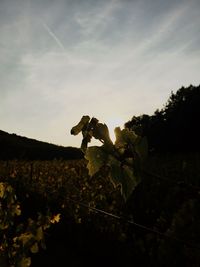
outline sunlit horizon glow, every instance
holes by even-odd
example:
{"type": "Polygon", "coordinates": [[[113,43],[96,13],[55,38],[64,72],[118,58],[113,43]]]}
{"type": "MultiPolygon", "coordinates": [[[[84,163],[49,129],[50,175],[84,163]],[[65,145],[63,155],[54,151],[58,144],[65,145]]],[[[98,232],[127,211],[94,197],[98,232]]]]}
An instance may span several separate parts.
{"type": "Polygon", "coordinates": [[[183,86],[200,85],[199,71],[200,67],[200,18],[199,14],[200,0],[131,0],[59,0],[55,1],[47,0],[0,0],[0,129],[12,133],[64,146],[81,146],[81,135],[77,136],[70,135],[71,128],[85,115],[98,118],[100,122],[108,124],[113,139],[114,137],[114,121],[119,120],[120,127],[134,116],[145,114],[151,115],[155,110],[163,107],[172,91],[176,91],[183,86]]]}
{"type": "Polygon", "coordinates": [[[124,127],[124,121],[122,119],[118,118],[111,118],[104,124],[106,124],[109,130],[109,134],[111,139],[114,144],[116,139],[115,133],[115,129],[116,127],[120,127],[122,130],[124,127]]]}

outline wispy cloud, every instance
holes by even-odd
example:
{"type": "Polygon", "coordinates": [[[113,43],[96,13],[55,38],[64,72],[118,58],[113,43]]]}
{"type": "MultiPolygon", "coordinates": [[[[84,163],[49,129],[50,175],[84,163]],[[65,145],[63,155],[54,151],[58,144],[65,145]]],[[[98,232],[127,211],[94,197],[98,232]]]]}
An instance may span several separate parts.
{"type": "Polygon", "coordinates": [[[117,0],[111,0],[109,1],[102,1],[102,5],[98,6],[98,8],[94,8],[91,10],[87,12],[83,13],[80,11],[75,14],[75,19],[82,29],[82,33],[87,37],[88,35],[92,36],[96,38],[99,37],[104,30],[107,25],[107,24],[112,18],[113,13],[119,6],[119,1],[117,0]]]}
{"type": "Polygon", "coordinates": [[[42,24],[44,28],[47,32],[53,39],[56,43],[61,49],[62,50],[65,52],[65,48],[63,44],[56,35],[49,27],[45,22],[42,22],[42,24]]]}

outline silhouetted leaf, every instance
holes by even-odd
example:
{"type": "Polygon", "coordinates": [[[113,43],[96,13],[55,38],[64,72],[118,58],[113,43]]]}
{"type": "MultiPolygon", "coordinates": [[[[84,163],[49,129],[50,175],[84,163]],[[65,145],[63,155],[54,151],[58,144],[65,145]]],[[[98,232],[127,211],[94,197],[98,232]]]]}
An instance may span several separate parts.
{"type": "Polygon", "coordinates": [[[89,171],[89,175],[93,176],[93,175],[99,171],[101,167],[105,164],[107,158],[107,154],[103,151],[101,147],[95,146],[91,146],[93,147],[89,147],[86,152],[85,157],[88,161],[88,163],[87,167],[89,171]]]}
{"type": "Polygon", "coordinates": [[[110,140],[109,132],[108,128],[106,124],[98,123],[95,127],[93,132],[93,136],[97,139],[101,140],[99,141],[104,141],[106,143],[112,143],[111,138],[110,140]]]}
{"type": "Polygon", "coordinates": [[[115,144],[116,148],[124,147],[125,146],[129,144],[130,144],[134,145],[136,142],[138,137],[133,131],[126,129],[121,130],[120,127],[116,127],[115,129],[115,133],[116,139],[115,144]]]}
{"type": "Polygon", "coordinates": [[[116,159],[112,156],[109,156],[108,163],[108,164],[110,167],[111,178],[112,182],[115,187],[119,185],[120,183],[121,187],[121,191],[123,198],[124,196],[125,201],[129,198],[136,186],[140,183],[141,179],[140,177],[135,175],[134,172],[133,168],[130,167],[126,165],[122,165],[121,162],[116,159]]]}
{"type": "Polygon", "coordinates": [[[88,116],[83,116],[78,124],[71,129],[71,133],[72,135],[76,135],[80,133],[83,129],[89,122],[90,121],[90,117],[88,116]]]}

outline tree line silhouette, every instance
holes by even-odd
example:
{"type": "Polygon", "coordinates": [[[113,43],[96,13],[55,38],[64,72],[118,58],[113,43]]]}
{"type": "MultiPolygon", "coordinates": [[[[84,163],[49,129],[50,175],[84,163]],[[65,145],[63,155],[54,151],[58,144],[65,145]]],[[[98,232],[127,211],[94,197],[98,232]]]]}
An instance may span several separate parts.
{"type": "Polygon", "coordinates": [[[146,115],[146,114],[139,116],[133,116],[131,120],[125,123],[125,127],[135,130],[138,133],[147,137],[150,151],[163,152],[196,152],[200,151],[200,129],[199,125],[200,113],[200,86],[195,86],[191,85],[188,87],[183,87],[179,89],[176,93],[171,92],[171,94],[165,106],[160,110],[156,110],[152,116],[146,115]]]}

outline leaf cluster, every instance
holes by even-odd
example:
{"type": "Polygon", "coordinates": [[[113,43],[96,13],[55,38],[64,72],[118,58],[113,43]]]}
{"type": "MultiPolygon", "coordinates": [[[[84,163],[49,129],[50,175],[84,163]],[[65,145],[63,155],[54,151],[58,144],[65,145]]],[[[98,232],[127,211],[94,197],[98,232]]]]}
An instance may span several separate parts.
{"type": "Polygon", "coordinates": [[[140,171],[143,162],[147,155],[147,141],[145,137],[141,137],[131,130],[125,129],[121,130],[119,126],[115,130],[116,140],[114,145],[110,138],[109,131],[107,125],[98,122],[96,118],[89,119],[91,118],[88,116],[83,116],[79,123],[71,129],[71,134],[76,135],[82,132],[83,138],[81,146],[82,149],[85,154],[85,157],[88,162],[88,169],[91,176],[95,175],[102,168],[107,167],[109,175],[115,187],[119,185],[121,186],[121,192],[124,199],[127,200],[132,193],[136,186],[140,183],[141,179],[140,175],[140,171]],[[88,147],[88,143],[91,141],[92,137],[102,142],[102,146],[94,146],[88,147]]]}
{"type": "Polygon", "coordinates": [[[2,267],[27,267],[31,265],[31,254],[39,252],[40,247],[44,249],[45,248],[44,231],[50,227],[51,223],[55,223],[58,219],[55,222],[55,217],[51,218],[52,216],[50,213],[45,215],[39,214],[36,220],[30,218],[26,221],[21,220],[21,212],[22,214],[21,206],[18,200],[14,190],[12,186],[5,182],[0,182],[0,262],[2,267]]]}

